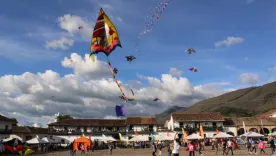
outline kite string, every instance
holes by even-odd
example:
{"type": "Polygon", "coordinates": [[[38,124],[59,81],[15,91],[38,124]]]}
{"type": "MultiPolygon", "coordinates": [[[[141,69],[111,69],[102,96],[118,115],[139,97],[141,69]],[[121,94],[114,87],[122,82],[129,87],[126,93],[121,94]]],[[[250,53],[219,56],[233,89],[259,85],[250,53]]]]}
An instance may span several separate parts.
{"type": "Polygon", "coordinates": [[[108,64],[111,72],[114,79],[114,80],[119,88],[121,93],[122,93],[123,96],[125,101],[127,102],[127,99],[123,91],[123,90],[119,84],[117,79],[116,78],[115,74],[113,70],[113,68],[110,61],[109,57],[107,57],[108,64]]]}

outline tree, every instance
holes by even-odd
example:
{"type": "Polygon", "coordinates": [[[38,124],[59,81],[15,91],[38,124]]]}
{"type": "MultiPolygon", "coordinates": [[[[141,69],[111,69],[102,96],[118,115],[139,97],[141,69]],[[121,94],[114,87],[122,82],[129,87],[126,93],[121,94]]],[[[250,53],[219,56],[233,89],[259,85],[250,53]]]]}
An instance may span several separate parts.
{"type": "Polygon", "coordinates": [[[59,122],[63,120],[66,120],[75,119],[69,115],[60,115],[56,116],[57,123],[58,122],[59,122]]]}

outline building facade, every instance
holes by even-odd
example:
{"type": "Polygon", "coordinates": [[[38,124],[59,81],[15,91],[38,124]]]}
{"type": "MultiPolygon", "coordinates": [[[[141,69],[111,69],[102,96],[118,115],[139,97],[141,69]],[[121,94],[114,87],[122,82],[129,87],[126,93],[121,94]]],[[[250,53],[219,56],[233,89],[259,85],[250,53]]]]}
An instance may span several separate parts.
{"type": "Polygon", "coordinates": [[[216,133],[216,129],[221,130],[223,129],[223,126],[224,118],[220,113],[216,112],[202,112],[198,113],[172,113],[171,115],[171,119],[167,122],[168,128],[168,130],[181,132],[183,127],[185,130],[186,131],[191,131],[198,132],[200,127],[200,125],[202,125],[204,132],[204,136],[207,137],[213,137],[216,133]]]}
{"type": "Polygon", "coordinates": [[[141,117],[127,117],[126,120],[126,125],[128,133],[133,135],[135,132],[143,134],[147,134],[156,132],[157,131],[156,118],[157,117],[151,116],[145,116],[141,117]]]}
{"type": "Polygon", "coordinates": [[[16,126],[17,124],[17,120],[15,119],[11,119],[4,116],[0,115],[0,139],[8,138],[10,135],[11,133],[12,135],[12,126],[16,126]]]}
{"type": "Polygon", "coordinates": [[[245,125],[246,132],[253,131],[265,135],[270,133],[276,131],[276,118],[258,117],[233,117],[231,118],[225,118],[224,127],[224,131],[230,134],[234,134],[235,136],[239,136],[245,133],[244,130],[243,125],[243,121],[245,125]]]}

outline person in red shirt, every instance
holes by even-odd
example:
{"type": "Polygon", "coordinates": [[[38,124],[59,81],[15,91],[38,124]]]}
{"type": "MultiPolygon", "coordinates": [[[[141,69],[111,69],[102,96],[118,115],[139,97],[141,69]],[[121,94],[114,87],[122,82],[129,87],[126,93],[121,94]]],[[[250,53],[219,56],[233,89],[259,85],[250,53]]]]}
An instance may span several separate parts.
{"type": "Polygon", "coordinates": [[[195,147],[193,143],[191,142],[188,144],[189,156],[195,156],[195,147]]]}

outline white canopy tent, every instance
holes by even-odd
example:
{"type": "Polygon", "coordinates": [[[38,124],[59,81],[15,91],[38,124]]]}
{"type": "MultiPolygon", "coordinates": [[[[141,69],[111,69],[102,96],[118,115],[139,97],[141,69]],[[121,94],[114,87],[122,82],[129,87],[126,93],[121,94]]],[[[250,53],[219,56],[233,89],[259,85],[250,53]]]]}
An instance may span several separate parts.
{"type": "Polygon", "coordinates": [[[132,142],[135,141],[133,142],[140,141],[148,141],[149,140],[149,136],[143,136],[145,135],[141,136],[135,136],[128,141],[132,142]]]}
{"type": "Polygon", "coordinates": [[[267,134],[271,136],[276,136],[276,131],[274,131],[273,133],[267,134]]]}
{"type": "Polygon", "coordinates": [[[38,138],[34,138],[32,139],[31,139],[27,141],[25,141],[29,144],[40,144],[49,143],[45,141],[38,138]]]}
{"type": "Polygon", "coordinates": [[[249,132],[248,132],[244,134],[241,135],[241,137],[264,137],[264,135],[251,131],[249,132]]]}
{"type": "Polygon", "coordinates": [[[100,140],[106,142],[110,142],[117,141],[119,140],[112,138],[114,137],[108,136],[106,136],[99,139],[100,140]]]}
{"type": "Polygon", "coordinates": [[[170,140],[174,140],[174,136],[165,136],[167,135],[161,136],[157,135],[154,139],[156,140],[163,141],[170,140]]]}
{"type": "Polygon", "coordinates": [[[188,140],[194,140],[203,139],[203,137],[202,137],[198,134],[192,133],[194,134],[192,134],[188,136],[187,137],[188,140]]]}
{"type": "Polygon", "coordinates": [[[42,140],[49,143],[61,143],[61,142],[55,139],[52,139],[45,137],[40,140],[42,140]]]}
{"type": "Polygon", "coordinates": [[[233,136],[223,132],[220,132],[220,133],[214,136],[213,138],[231,138],[235,136],[233,136]]]}

